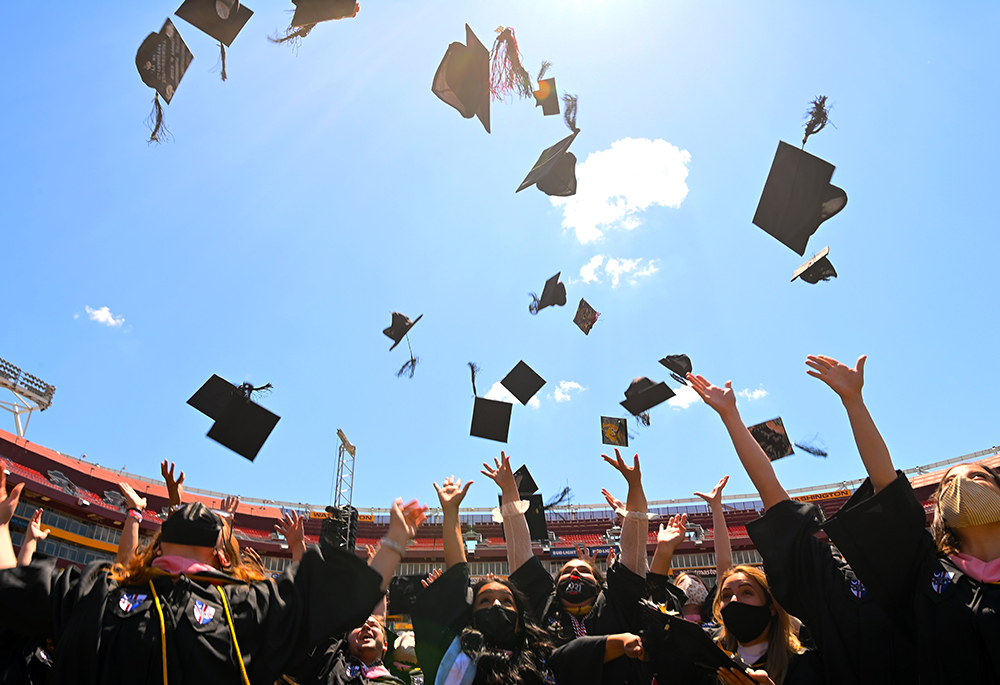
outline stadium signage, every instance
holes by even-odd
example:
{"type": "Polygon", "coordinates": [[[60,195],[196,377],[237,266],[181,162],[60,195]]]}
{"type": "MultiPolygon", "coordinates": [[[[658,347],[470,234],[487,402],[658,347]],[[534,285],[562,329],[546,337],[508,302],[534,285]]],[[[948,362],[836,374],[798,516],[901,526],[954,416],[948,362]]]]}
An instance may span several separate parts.
{"type": "Polygon", "coordinates": [[[850,496],[851,494],[849,490],[844,489],[835,491],[791,498],[797,501],[804,502],[820,501],[836,499],[850,496]]]}
{"type": "Polygon", "coordinates": [[[553,558],[564,558],[575,557],[577,556],[577,552],[575,548],[551,548],[550,551],[550,556],[553,558]]]}
{"type": "Polygon", "coordinates": [[[358,514],[357,520],[360,522],[374,522],[374,514],[358,514]]]}

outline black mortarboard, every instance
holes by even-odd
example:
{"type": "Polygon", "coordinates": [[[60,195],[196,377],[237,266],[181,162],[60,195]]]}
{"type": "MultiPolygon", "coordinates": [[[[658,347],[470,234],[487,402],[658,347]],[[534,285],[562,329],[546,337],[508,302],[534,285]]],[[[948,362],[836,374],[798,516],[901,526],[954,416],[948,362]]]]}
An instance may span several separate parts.
{"type": "Polygon", "coordinates": [[[804,255],[808,241],[820,224],[841,211],[847,202],[847,192],[830,183],[835,167],[827,162],[798,148],[780,141],[753,220],[754,224],[761,228],[800,255],[804,255]]]}
{"type": "Polygon", "coordinates": [[[574,318],[574,322],[587,336],[601,314],[588,304],[585,299],[581,298],[576,314],[574,318]]]}
{"type": "Polygon", "coordinates": [[[490,53],[466,23],[466,44],[455,42],[450,44],[435,74],[432,85],[432,92],[443,101],[458,110],[463,117],[469,118],[477,116],[488,133],[490,133],[490,53]]]}
{"type": "Polygon", "coordinates": [[[506,443],[508,436],[511,413],[513,404],[505,402],[476,397],[474,407],[470,435],[506,443]]]}
{"type": "Polygon", "coordinates": [[[247,393],[253,390],[250,386],[237,387],[215,374],[186,402],[215,421],[207,436],[251,461],[252,462],[280,418],[249,399],[247,393]]]}
{"type": "Polygon", "coordinates": [[[657,405],[673,397],[675,393],[664,382],[656,383],[646,377],[640,377],[634,379],[625,393],[626,400],[620,403],[624,408],[634,415],[642,414],[657,405]]]}
{"type": "Polygon", "coordinates": [[[383,333],[395,342],[390,348],[390,351],[398,345],[407,334],[410,329],[422,318],[422,314],[412,321],[406,316],[398,312],[391,312],[392,320],[391,326],[384,329],[383,333]]]}
{"type": "Polygon", "coordinates": [[[524,498],[529,495],[536,493],[539,488],[531,475],[526,465],[523,465],[515,471],[513,475],[518,489],[518,493],[524,498]]]}
{"type": "Polygon", "coordinates": [[[185,0],[175,13],[179,17],[187,21],[211,37],[228,47],[240,32],[254,12],[236,0],[185,0]]]}
{"type": "Polygon", "coordinates": [[[564,306],[567,300],[565,284],[558,281],[562,272],[558,272],[557,274],[546,281],[540,298],[536,297],[534,293],[530,294],[532,298],[532,302],[529,306],[529,311],[534,314],[546,307],[555,305],[564,306]]]}
{"type": "Polygon", "coordinates": [[[359,10],[359,3],[355,0],[291,0],[296,7],[291,23],[291,27],[301,27],[325,21],[342,19],[356,16],[359,10]]]}
{"type": "Polygon", "coordinates": [[[670,371],[672,378],[682,384],[687,386],[686,374],[691,373],[693,368],[690,358],[687,355],[682,354],[678,355],[669,355],[658,361],[670,371]]]}
{"type": "Polygon", "coordinates": [[[136,67],[143,81],[148,87],[152,88],[169,104],[185,72],[193,59],[193,55],[168,17],[159,33],[150,33],[142,43],[136,54],[136,67]]]}
{"type": "Polygon", "coordinates": [[[747,428],[767,456],[772,462],[795,453],[785,430],[782,419],[778,417],[749,427],[747,428]]]}
{"type": "Polygon", "coordinates": [[[643,646],[651,661],[658,679],[689,683],[716,683],[718,670],[734,668],[746,674],[746,666],[734,660],[714,642],[707,632],[697,623],[687,621],[675,613],[667,613],[666,607],[646,599],[640,600],[641,618],[644,628],[641,632],[643,646]]]}
{"type": "Polygon", "coordinates": [[[602,416],[601,421],[602,443],[617,446],[628,446],[627,420],[624,418],[606,417],[602,416]]]}
{"type": "MultiPolygon", "coordinates": [[[[543,498],[540,493],[528,494],[521,492],[519,495],[521,499],[528,502],[528,508],[525,512],[525,516],[528,527],[531,540],[548,540],[547,524],[545,518],[545,510],[543,498]]],[[[498,499],[502,502],[502,496],[498,495],[498,499]]],[[[506,540],[505,533],[503,538],[506,540]]]]}
{"type": "Polygon", "coordinates": [[[557,115],[560,113],[559,99],[554,78],[549,78],[538,81],[538,90],[534,91],[534,96],[536,100],[536,106],[542,106],[544,116],[557,115]]]}
{"type": "Polygon", "coordinates": [[[808,283],[813,284],[833,278],[837,277],[837,272],[828,258],[829,251],[829,247],[826,247],[818,253],[804,264],[794,271],[791,282],[799,278],[808,283]]]}
{"type": "Polygon", "coordinates": [[[512,370],[500,383],[515,396],[522,405],[526,405],[531,398],[545,385],[546,381],[535,372],[522,360],[512,370]]]}
{"type": "Polygon", "coordinates": [[[161,541],[169,543],[214,548],[218,542],[219,535],[224,526],[221,518],[210,510],[202,502],[195,502],[186,505],[172,513],[163,523],[161,527],[161,541]]]}
{"type": "Polygon", "coordinates": [[[218,420],[226,407],[231,396],[236,391],[237,387],[214,373],[187,402],[190,405],[213,420],[218,420]]]}
{"type": "Polygon", "coordinates": [[[580,131],[574,131],[571,135],[543,151],[534,165],[515,192],[519,192],[534,184],[540,190],[550,196],[570,196],[575,195],[577,185],[575,171],[576,157],[568,151],[570,146],[580,131]]]}

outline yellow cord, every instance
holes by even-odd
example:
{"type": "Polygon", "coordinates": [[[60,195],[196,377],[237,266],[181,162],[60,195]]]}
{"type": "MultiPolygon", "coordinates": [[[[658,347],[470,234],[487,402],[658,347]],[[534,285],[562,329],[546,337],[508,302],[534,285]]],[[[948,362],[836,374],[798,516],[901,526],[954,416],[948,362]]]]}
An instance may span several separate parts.
{"type": "Polygon", "coordinates": [[[165,625],[162,609],[158,595],[151,579],[149,585],[152,592],[159,619],[160,632],[161,636],[162,663],[163,677],[163,685],[168,685],[167,658],[166,644],[165,625]]]}
{"type": "Polygon", "coordinates": [[[228,601],[222,587],[215,586],[221,597],[227,620],[228,625],[232,636],[237,658],[244,684],[251,685],[247,675],[233,624],[228,601]]]}

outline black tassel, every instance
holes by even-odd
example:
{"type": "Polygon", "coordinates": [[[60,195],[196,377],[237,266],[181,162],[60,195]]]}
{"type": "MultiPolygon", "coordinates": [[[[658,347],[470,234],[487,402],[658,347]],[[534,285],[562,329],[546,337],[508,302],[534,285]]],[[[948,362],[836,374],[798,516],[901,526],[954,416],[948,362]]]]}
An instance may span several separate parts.
{"type": "Polygon", "coordinates": [[[532,299],[532,301],[529,305],[529,311],[532,315],[536,315],[539,309],[540,301],[536,293],[529,293],[529,295],[532,299]]]}
{"type": "Polygon", "coordinates": [[[648,427],[650,424],[650,417],[648,412],[644,412],[639,414],[635,416],[639,423],[643,425],[648,427]]]}
{"type": "Polygon", "coordinates": [[[542,61],[540,68],[536,81],[541,81],[544,77],[547,72],[552,65],[550,61],[542,61]]]}
{"type": "Polygon", "coordinates": [[[169,131],[164,124],[163,119],[163,109],[159,99],[158,93],[154,94],[153,109],[146,121],[147,126],[151,128],[151,134],[147,142],[150,144],[154,143],[158,144],[169,141],[172,137],[169,131]]]}
{"type": "Polygon", "coordinates": [[[829,109],[826,104],[827,100],[827,96],[819,96],[811,102],[811,108],[807,111],[806,115],[809,119],[805,126],[805,134],[802,143],[804,148],[808,137],[822,130],[829,123],[829,109]]]}
{"type": "Polygon", "coordinates": [[[558,506],[564,502],[572,499],[571,489],[568,486],[563,488],[563,490],[552,498],[543,508],[545,510],[558,506]]]}
{"type": "Polygon", "coordinates": [[[470,367],[471,377],[474,397],[479,397],[476,389],[476,378],[480,371],[478,365],[473,362],[468,362],[468,366],[470,367]]]}
{"type": "Polygon", "coordinates": [[[396,374],[397,379],[408,373],[408,377],[412,379],[414,375],[416,365],[420,362],[420,358],[414,357],[411,352],[411,357],[399,370],[396,374]]]}
{"type": "Polygon", "coordinates": [[[562,100],[564,105],[564,119],[567,126],[574,132],[579,132],[577,125],[577,114],[578,96],[564,93],[562,100]]]}
{"type": "Polygon", "coordinates": [[[268,383],[260,387],[256,387],[246,381],[245,383],[241,384],[238,389],[248,401],[254,398],[259,399],[269,396],[273,388],[272,384],[268,383]]]}
{"type": "Polygon", "coordinates": [[[315,28],[316,23],[305,25],[301,27],[289,27],[285,32],[284,37],[277,34],[268,37],[269,41],[276,44],[290,43],[293,48],[297,49],[301,43],[301,39],[307,36],[315,28]]]}
{"type": "Polygon", "coordinates": [[[221,41],[219,44],[220,49],[221,65],[221,81],[227,81],[226,60],[226,51],[225,46],[221,41]]]}
{"type": "Polygon", "coordinates": [[[490,85],[491,92],[494,100],[499,100],[511,93],[515,93],[520,98],[534,97],[530,76],[523,66],[513,29],[501,27],[491,52],[490,85]]]}

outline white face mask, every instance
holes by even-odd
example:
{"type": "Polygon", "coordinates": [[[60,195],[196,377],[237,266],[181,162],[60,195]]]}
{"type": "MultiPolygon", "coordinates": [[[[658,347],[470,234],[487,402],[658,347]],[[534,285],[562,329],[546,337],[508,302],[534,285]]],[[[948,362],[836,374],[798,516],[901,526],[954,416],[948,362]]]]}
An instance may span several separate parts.
{"type": "Polygon", "coordinates": [[[677,582],[676,586],[685,593],[687,598],[690,603],[700,605],[704,603],[707,597],[708,591],[702,583],[688,575],[686,575],[677,582]]]}
{"type": "Polygon", "coordinates": [[[939,504],[944,519],[948,526],[955,528],[962,528],[1000,522],[1000,493],[984,483],[962,476],[956,476],[944,487],[939,497],[939,504]]]}

